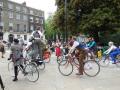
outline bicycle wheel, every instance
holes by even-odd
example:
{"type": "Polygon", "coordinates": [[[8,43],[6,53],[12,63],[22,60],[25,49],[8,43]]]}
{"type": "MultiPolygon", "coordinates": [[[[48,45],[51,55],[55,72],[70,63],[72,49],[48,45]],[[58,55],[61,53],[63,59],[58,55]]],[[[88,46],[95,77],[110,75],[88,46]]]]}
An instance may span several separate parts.
{"type": "Polygon", "coordinates": [[[96,61],[92,60],[89,60],[85,62],[84,65],[84,73],[88,76],[93,77],[99,74],[100,70],[100,66],[99,65],[96,61]]]}
{"type": "Polygon", "coordinates": [[[72,74],[73,70],[73,65],[66,60],[64,60],[59,63],[61,64],[58,64],[58,68],[60,73],[65,76],[68,76],[72,74]]]}
{"type": "Polygon", "coordinates": [[[109,58],[103,57],[98,61],[101,67],[108,67],[110,62],[109,58]]]}
{"type": "Polygon", "coordinates": [[[48,59],[44,59],[45,64],[46,63],[49,63],[51,59],[52,58],[46,58],[48,59]]]}
{"type": "Polygon", "coordinates": [[[120,67],[120,55],[119,53],[116,57],[116,66],[119,67],[120,67]]]}
{"type": "Polygon", "coordinates": [[[57,58],[57,62],[59,65],[61,61],[66,60],[66,56],[64,55],[57,58]]]}
{"type": "Polygon", "coordinates": [[[11,76],[14,76],[14,64],[11,60],[8,64],[8,71],[9,71],[11,76]]]}
{"type": "Polygon", "coordinates": [[[30,63],[26,65],[25,68],[25,75],[28,80],[32,82],[36,82],[39,78],[39,73],[37,68],[35,64],[34,63],[30,63]]]}

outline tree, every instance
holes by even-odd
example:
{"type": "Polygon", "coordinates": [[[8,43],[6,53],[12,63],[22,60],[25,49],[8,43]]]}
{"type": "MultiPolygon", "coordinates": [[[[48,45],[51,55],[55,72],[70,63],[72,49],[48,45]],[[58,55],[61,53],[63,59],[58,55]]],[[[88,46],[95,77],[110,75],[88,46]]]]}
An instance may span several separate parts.
{"type": "MultiPolygon", "coordinates": [[[[119,29],[120,21],[119,17],[120,13],[120,0],[67,0],[67,27],[70,33],[71,32],[72,34],[76,34],[81,31],[87,34],[91,35],[95,37],[96,41],[99,41],[100,34],[106,35],[105,34],[106,32],[113,33],[115,33],[117,29],[118,31],[119,29]],[[79,12],[80,11],[82,12],[79,12]]],[[[64,32],[65,30],[64,26],[65,16],[64,10],[65,6],[64,1],[66,0],[56,0],[56,5],[58,6],[57,11],[55,15],[53,21],[54,19],[54,25],[60,30],[64,32]]]]}
{"type": "Polygon", "coordinates": [[[60,34],[60,29],[59,31],[56,27],[55,29],[55,24],[53,24],[54,20],[53,19],[53,15],[49,16],[48,18],[45,22],[45,33],[47,40],[56,40],[56,37],[57,33],[59,37],[60,34]]]}

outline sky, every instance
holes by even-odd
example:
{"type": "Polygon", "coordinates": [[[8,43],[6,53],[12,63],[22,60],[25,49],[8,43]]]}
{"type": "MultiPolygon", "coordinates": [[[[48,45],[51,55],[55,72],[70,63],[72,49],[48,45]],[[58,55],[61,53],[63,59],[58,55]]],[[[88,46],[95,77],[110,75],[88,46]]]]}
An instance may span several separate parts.
{"type": "Polygon", "coordinates": [[[9,0],[12,1],[19,3],[23,3],[25,1],[27,5],[27,6],[38,9],[43,10],[45,13],[45,19],[47,19],[49,15],[49,13],[54,13],[56,11],[55,0],[9,0]]]}

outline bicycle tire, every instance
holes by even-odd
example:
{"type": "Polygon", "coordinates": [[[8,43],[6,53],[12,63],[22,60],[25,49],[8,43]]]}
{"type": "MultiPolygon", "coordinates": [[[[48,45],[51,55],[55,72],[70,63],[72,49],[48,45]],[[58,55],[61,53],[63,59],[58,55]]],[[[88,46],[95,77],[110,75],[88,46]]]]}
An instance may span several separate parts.
{"type": "Polygon", "coordinates": [[[94,60],[87,60],[89,61],[85,61],[84,64],[84,72],[87,76],[92,77],[94,77],[99,74],[100,70],[100,65],[98,64],[99,63],[94,60]],[[94,68],[94,72],[93,70],[94,68]]]}
{"type": "Polygon", "coordinates": [[[30,63],[26,65],[25,68],[26,75],[25,75],[27,79],[31,82],[35,82],[38,81],[39,77],[39,72],[35,64],[34,63],[30,63]],[[36,73],[36,78],[34,79],[32,78],[32,80],[30,76],[29,78],[30,75],[33,76],[33,73],[35,75],[36,73]],[[29,69],[30,69],[30,71],[26,70],[29,69]]]}
{"type": "Polygon", "coordinates": [[[105,58],[106,57],[101,57],[103,58],[99,59],[99,61],[98,61],[100,66],[103,67],[108,67],[110,62],[110,60],[105,58]]]}
{"type": "Polygon", "coordinates": [[[15,76],[14,73],[14,66],[12,61],[11,60],[8,64],[8,70],[12,77],[15,76]]]}
{"type": "Polygon", "coordinates": [[[51,58],[47,58],[49,59],[44,59],[45,64],[46,63],[50,63],[51,58]]]}
{"type": "MultiPolygon", "coordinates": [[[[14,68],[13,61],[10,61],[8,64],[8,71],[10,72],[11,76],[14,76],[16,76],[12,74],[14,74],[14,68]],[[12,67],[11,68],[11,66],[12,66],[12,67]]],[[[18,64],[18,74],[20,70],[20,69],[18,64]]]]}
{"type": "Polygon", "coordinates": [[[58,64],[58,68],[60,73],[64,76],[68,76],[72,74],[73,70],[73,65],[66,60],[64,60],[59,63],[61,64],[58,64]],[[69,69],[71,69],[68,71],[66,70],[69,70],[65,68],[68,68],[68,64],[69,65],[69,69]],[[62,66],[64,71],[65,69],[65,71],[64,73],[62,70],[62,66]],[[65,73],[66,71],[67,71],[67,73],[65,73]]]}
{"type": "Polygon", "coordinates": [[[116,66],[119,67],[120,67],[120,55],[119,53],[116,57],[116,66]]]}
{"type": "Polygon", "coordinates": [[[58,59],[57,57],[57,62],[59,65],[61,61],[66,60],[66,58],[64,54],[62,57],[61,55],[58,59]]]}

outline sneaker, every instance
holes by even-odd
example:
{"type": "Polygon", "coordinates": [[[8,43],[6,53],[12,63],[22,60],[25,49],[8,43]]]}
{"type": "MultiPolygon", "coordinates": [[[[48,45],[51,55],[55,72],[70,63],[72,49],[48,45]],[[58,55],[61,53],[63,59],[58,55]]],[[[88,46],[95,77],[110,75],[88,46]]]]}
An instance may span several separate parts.
{"type": "Polygon", "coordinates": [[[19,79],[15,78],[14,77],[13,81],[17,81],[19,79]]]}

